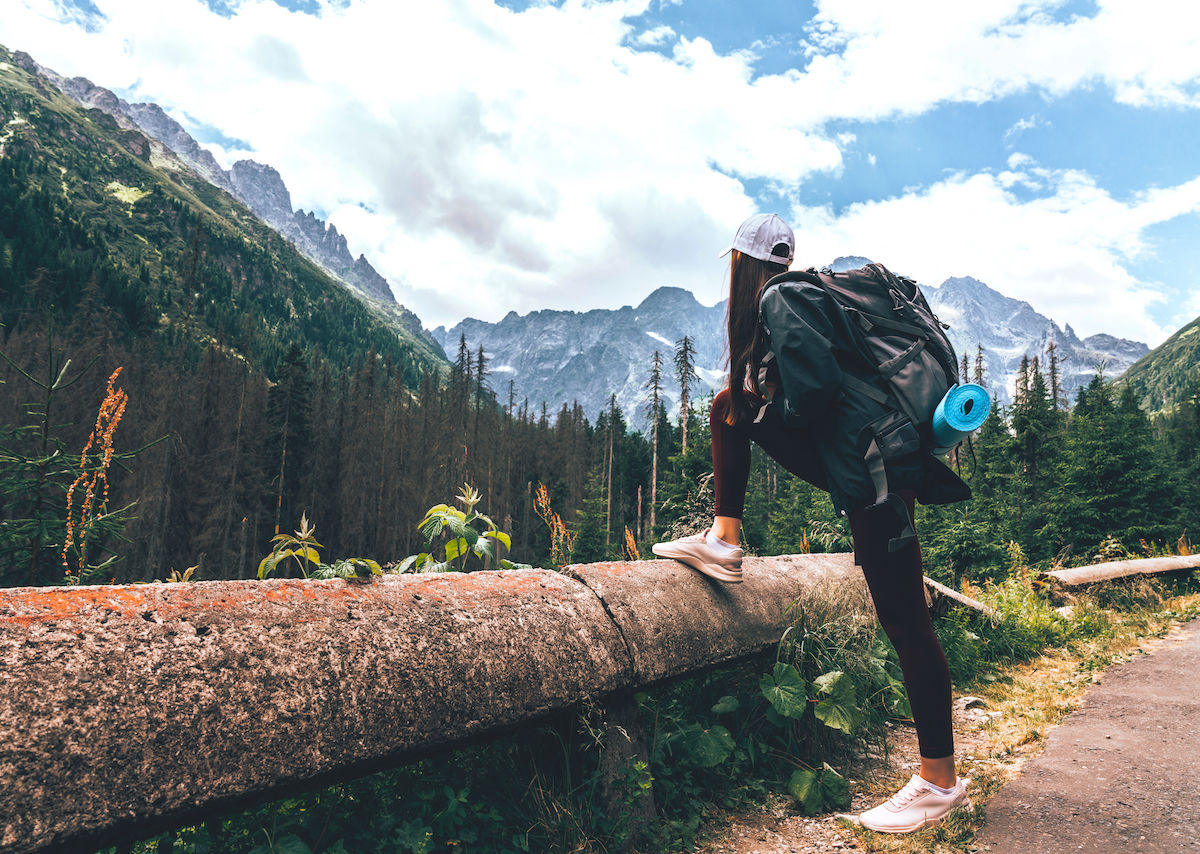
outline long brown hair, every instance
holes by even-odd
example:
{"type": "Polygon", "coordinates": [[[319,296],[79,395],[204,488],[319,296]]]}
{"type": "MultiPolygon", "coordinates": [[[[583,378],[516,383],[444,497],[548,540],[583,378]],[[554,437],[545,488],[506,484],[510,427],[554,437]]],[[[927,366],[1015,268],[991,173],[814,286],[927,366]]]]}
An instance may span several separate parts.
{"type": "Polygon", "coordinates": [[[761,397],[755,356],[761,334],[758,323],[760,298],[768,279],[787,270],[787,266],[757,259],[733,249],[731,254],[730,275],[730,292],[727,311],[730,405],[726,419],[731,426],[753,416],[757,398],[761,397]]]}

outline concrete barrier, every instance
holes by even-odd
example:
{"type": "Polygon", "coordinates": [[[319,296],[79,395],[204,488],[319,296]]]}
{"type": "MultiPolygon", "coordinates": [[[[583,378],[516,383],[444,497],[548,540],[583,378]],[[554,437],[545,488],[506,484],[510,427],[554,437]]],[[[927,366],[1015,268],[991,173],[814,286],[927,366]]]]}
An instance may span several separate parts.
{"type": "Polygon", "coordinates": [[[564,574],[541,570],[384,577],[374,582],[276,580],[98,587],[0,589],[0,850],[3,854],[57,849],[78,851],[155,832],[291,789],[355,776],[442,747],[486,735],[572,706],[711,668],[771,648],[791,621],[786,608],[801,594],[823,584],[864,584],[849,555],[747,559],[743,585],[719,585],[671,560],[573,566],[564,574]]]}

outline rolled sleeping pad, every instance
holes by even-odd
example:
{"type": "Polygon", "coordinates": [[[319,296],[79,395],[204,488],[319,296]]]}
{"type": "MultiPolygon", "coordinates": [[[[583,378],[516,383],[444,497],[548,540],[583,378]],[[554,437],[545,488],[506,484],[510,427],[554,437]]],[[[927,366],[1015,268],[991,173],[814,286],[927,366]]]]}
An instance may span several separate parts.
{"type": "Polygon", "coordinates": [[[938,455],[945,453],[982,425],[990,413],[991,397],[987,390],[978,384],[968,383],[953,386],[938,404],[933,415],[932,426],[935,448],[934,453],[938,455]]]}

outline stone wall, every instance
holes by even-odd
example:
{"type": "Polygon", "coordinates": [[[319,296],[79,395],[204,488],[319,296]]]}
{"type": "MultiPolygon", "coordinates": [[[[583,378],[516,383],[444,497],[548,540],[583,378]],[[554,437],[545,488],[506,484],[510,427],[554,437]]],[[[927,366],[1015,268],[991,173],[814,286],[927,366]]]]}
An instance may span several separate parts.
{"type": "Polygon", "coordinates": [[[587,699],[597,700],[763,652],[775,645],[792,618],[786,609],[807,591],[851,586],[867,605],[862,578],[849,555],[746,559],[744,584],[722,586],[672,561],[590,564],[559,573],[541,570],[389,576],[370,582],[281,580],[90,587],[0,589],[0,845],[0,853],[51,850],[83,851],[117,840],[136,838],[288,789],[346,778],[547,715],[587,699]]]}

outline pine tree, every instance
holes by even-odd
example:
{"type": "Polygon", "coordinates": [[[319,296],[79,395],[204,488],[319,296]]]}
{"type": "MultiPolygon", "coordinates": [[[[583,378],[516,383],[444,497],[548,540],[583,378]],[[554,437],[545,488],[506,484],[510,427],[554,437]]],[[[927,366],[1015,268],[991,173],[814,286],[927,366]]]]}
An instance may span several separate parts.
{"type": "Polygon", "coordinates": [[[1125,385],[1119,393],[1098,373],[1080,393],[1070,420],[1056,475],[1054,495],[1044,503],[1046,549],[1070,547],[1076,555],[1086,556],[1107,537],[1115,537],[1128,548],[1136,548],[1141,539],[1171,543],[1178,534],[1179,481],[1172,475],[1173,465],[1168,461],[1164,444],[1155,442],[1149,421],[1138,406],[1132,389],[1125,385]]]}
{"type": "Polygon", "coordinates": [[[662,383],[661,358],[659,351],[655,350],[652,359],[650,375],[645,387],[650,393],[649,415],[651,420],[652,440],[651,484],[649,500],[649,532],[653,537],[656,527],[656,521],[655,512],[656,506],[659,439],[659,414],[661,406],[662,383]]]}
{"type": "Polygon", "coordinates": [[[1057,353],[1057,345],[1052,339],[1047,346],[1047,354],[1049,365],[1049,370],[1050,391],[1052,407],[1057,411],[1060,406],[1061,391],[1060,382],[1060,365],[1057,353]]]}
{"type": "Polygon", "coordinates": [[[689,336],[686,335],[676,343],[674,362],[676,376],[680,384],[680,418],[682,433],[682,451],[686,454],[688,443],[688,425],[690,418],[690,390],[693,383],[698,382],[699,378],[695,370],[695,351],[693,343],[689,336]]]}
{"type": "Polygon", "coordinates": [[[487,361],[482,345],[478,345],[474,375],[474,414],[473,447],[476,451],[480,448],[479,439],[479,425],[481,412],[486,397],[490,392],[486,385],[486,379],[488,372],[486,367],[487,361]]]}
{"type": "Polygon", "coordinates": [[[1014,403],[1018,403],[1027,396],[1030,370],[1030,360],[1028,355],[1023,355],[1015,378],[1014,399],[1014,403]]]}
{"type": "Polygon", "coordinates": [[[613,462],[617,408],[615,394],[610,394],[609,410],[607,414],[606,432],[608,440],[606,458],[606,467],[604,479],[606,490],[605,535],[605,545],[611,544],[611,527],[613,487],[613,462]]]}
{"type": "Polygon", "coordinates": [[[277,535],[293,516],[299,516],[292,499],[298,492],[299,473],[305,464],[309,438],[308,431],[310,392],[307,365],[298,344],[292,343],[283,361],[276,385],[272,388],[268,398],[267,413],[272,432],[268,436],[268,456],[271,461],[273,496],[273,531],[277,535]]]}
{"type": "Polygon", "coordinates": [[[1053,474],[1053,464],[1058,446],[1058,425],[1038,359],[1022,361],[1026,369],[1023,378],[1018,378],[1019,394],[1012,407],[1013,449],[1019,473],[1018,487],[1017,532],[1024,545],[1032,546],[1035,527],[1041,523],[1040,505],[1053,474]]]}
{"type": "Polygon", "coordinates": [[[572,551],[572,561],[580,563],[592,562],[611,558],[610,545],[602,534],[604,494],[602,474],[597,466],[589,472],[586,483],[585,497],[582,506],[577,512],[576,518],[574,547],[572,551]]]}

